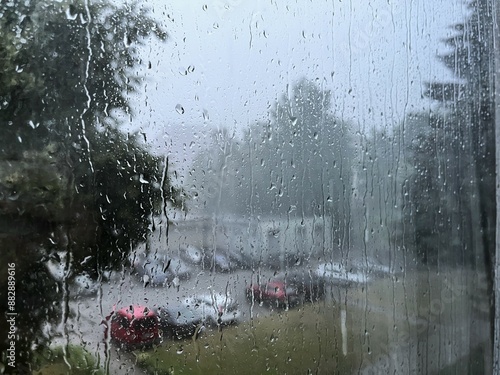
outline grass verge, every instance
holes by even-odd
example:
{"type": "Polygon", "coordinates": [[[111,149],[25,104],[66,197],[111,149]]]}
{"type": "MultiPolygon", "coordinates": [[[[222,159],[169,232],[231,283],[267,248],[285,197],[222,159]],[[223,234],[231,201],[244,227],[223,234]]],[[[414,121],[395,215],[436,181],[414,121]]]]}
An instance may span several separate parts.
{"type": "MultiPolygon", "coordinates": [[[[349,350],[345,356],[342,350],[342,334],[340,326],[340,313],[338,307],[323,304],[308,305],[296,310],[283,311],[261,319],[243,323],[238,326],[225,327],[220,331],[209,331],[196,340],[170,341],[164,343],[151,352],[137,353],[138,364],[150,374],[172,375],[183,374],[264,374],[349,374],[360,365],[362,355],[359,350],[349,350]]],[[[356,320],[350,320],[346,325],[354,327],[356,320]]]]}
{"type": "Polygon", "coordinates": [[[70,345],[65,354],[62,347],[51,348],[47,348],[35,355],[34,364],[36,368],[32,375],[104,375],[104,371],[100,369],[95,358],[91,354],[81,347],[70,345]]]}

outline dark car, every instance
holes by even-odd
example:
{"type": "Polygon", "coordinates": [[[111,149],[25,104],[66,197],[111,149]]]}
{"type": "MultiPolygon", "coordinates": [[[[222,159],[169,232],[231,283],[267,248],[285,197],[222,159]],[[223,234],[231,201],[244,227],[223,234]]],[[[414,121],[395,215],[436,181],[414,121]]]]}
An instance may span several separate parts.
{"type": "Polygon", "coordinates": [[[132,305],[112,312],[108,319],[102,322],[106,325],[105,337],[108,337],[108,328],[111,340],[123,347],[132,349],[137,347],[153,345],[161,340],[160,320],[155,311],[145,306],[139,305],[132,305]]]}
{"type": "Polygon", "coordinates": [[[183,261],[182,259],[174,257],[159,257],[157,258],[147,258],[143,260],[137,260],[134,264],[134,269],[136,274],[144,283],[144,285],[157,286],[164,286],[172,284],[176,284],[179,280],[185,280],[190,278],[192,273],[192,268],[183,261]]]}
{"type": "Polygon", "coordinates": [[[278,307],[291,307],[306,302],[314,302],[319,300],[325,296],[325,286],[322,279],[306,273],[295,272],[287,274],[280,275],[264,283],[257,284],[253,284],[247,287],[246,292],[247,298],[253,301],[269,303],[278,307]]]}

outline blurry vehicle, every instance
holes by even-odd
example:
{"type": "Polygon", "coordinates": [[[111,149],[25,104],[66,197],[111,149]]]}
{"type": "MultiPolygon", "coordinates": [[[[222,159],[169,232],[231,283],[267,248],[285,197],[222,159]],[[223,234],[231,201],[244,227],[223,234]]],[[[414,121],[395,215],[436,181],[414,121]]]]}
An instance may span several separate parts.
{"type": "Polygon", "coordinates": [[[353,263],[353,267],[355,267],[358,271],[371,276],[380,277],[384,277],[390,275],[394,275],[398,274],[397,268],[394,264],[392,267],[387,265],[382,264],[373,262],[368,262],[358,261],[353,263]]]}
{"type": "Polygon", "coordinates": [[[221,250],[218,249],[214,251],[209,250],[205,252],[205,255],[203,259],[203,265],[205,269],[215,272],[228,272],[232,271],[235,267],[231,263],[229,257],[221,250]]]}
{"type": "Polygon", "coordinates": [[[183,259],[187,262],[192,264],[197,265],[201,263],[203,258],[203,250],[194,246],[190,245],[189,245],[184,248],[182,248],[180,254],[183,259]]]}
{"type": "MultiPolygon", "coordinates": [[[[110,337],[112,341],[126,348],[132,349],[137,347],[153,345],[161,340],[161,333],[159,319],[155,311],[145,306],[137,305],[132,305],[122,308],[116,311],[112,312],[109,327],[110,337]]],[[[107,337],[107,329],[104,337],[107,337]]],[[[103,322],[107,325],[108,321],[103,322]]]]}
{"type": "Polygon", "coordinates": [[[199,334],[208,326],[214,326],[232,324],[238,322],[241,316],[241,312],[238,308],[237,303],[231,298],[221,293],[210,293],[212,294],[201,295],[190,297],[180,302],[166,305],[159,308],[157,310],[163,330],[172,337],[180,339],[199,334]]]}
{"type": "Polygon", "coordinates": [[[246,294],[249,299],[260,303],[263,302],[274,304],[279,307],[285,307],[289,305],[292,305],[297,301],[298,297],[294,288],[288,287],[284,281],[280,280],[274,280],[261,284],[253,284],[247,287],[246,294]]]}
{"type": "Polygon", "coordinates": [[[158,308],[157,311],[162,328],[167,335],[173,338],[181,339],[189,337],[202,332],[204,328],[204,316],[202,310],[196,308],[192,301],[186,300],[185,301],[171,304],[158,308]]]}
{"type": "Polygon", "coordinates": [[[233,269],[252,269],[253,265],[253,261],[250,255],[245,254],[242,252],[235,250],[227,250],[227,252],[226,253],[233,269]]]}
{"type": "Polygon", "coordinates": [[[146,287],[148,285],[153,286],[164,286],[172,284],[176,284],[181,280],[185,280],[190,278],[192,273],[192,268],[183,261],[182,259],[174,257],[169,258],[162,256],[163,257],[151,258],[147,258],[143,260],[136,260],[134,263],[134,269],[136,274],[143,282],[146,287]]]}
{"type": "Polygon", "coordinates": [[[208,294],[198,295],[189,299],[197,308],[202,309],[204,322],[209,325],[223,325],[237,323],[241,316],[241,312],[238,308],[238,303],[226,294],[213,292],[208,294]]]}
{"type": "Polygon", "coordinates": [[[325,296],[325,285],[323,279],[311,274],[298,272],[293,272],[279,275],[265,283],[258,284],[253,284],[247,287],[246,291],[246,295],[250,300],[260,302],[266,302],[279,307],[292,307],[305,302],[315,302],[321,299],[325,296]]]}
{"type": "Polygon", "coordinates": [[[339,285],[346,285],[360,283],[365,283],[370,280],[366,273],[349,271],[342,268],[340,264],[332,263],[321,263],[315,268],[314,273],[317,276],[322,278],[327,283],[339,285]]]}

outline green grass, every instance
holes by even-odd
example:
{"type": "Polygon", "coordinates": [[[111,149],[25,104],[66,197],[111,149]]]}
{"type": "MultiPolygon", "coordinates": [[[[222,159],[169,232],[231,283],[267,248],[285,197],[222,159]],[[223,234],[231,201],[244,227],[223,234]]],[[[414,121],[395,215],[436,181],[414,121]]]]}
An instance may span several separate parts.
{"type": "Polygon", "coordinates": [[[342,353],[342,342],[338,309],[324,304],[309,305],[297,310],[285,311],[257,320],[231,327],[226,327],[219,331],[208,331],[197,340],[173,341],[166,342],[151,352],[137,354],[139,364],[151,374],[253,374],[344,374],[349,372],[360,363],[360,354],[356,351],[348,352],[345,357],[342,353]]]}
{"type": "Polygon", "coordinates": [[[197,340],[167,341],[150,352],[137,353],[138,363],[150,374],[166,375],[189,374],[341,374],[358,373],[361,369],[386,363],[400,364],[401,359],[413,352],[413,346],[421,335],[431,346],[434,341],[439,345],[439,332],[452,332],[454,325],[467,324],[468,315],[463,316],[462,312],[470,303],[470,295],[465,291],[467,282],[463,273],[444,272],[439,275],[415,273],[396,280],[388,279],[375,280],[368,285],[332,290],[335,299],[342,302],[328,305],[324,302],[305,306],[296,310],[284,311],[236,326],[223,328],[222,332],[208,331],[197,340]],[[346,327],[347,355],[343,354],[341,329],[340,324],[341,308],[346,308],[346,327]],[[434,332],[434,322],[439,323],[441,331],[434,332]],[[450,327],[446,326],[445,322],[450,322],[450,327]]]}
{"type": "Polygon", "coordinates": [[[104,371],[100,369],[94,357],[84,349],[80,347],[70,345],[65,356],[62,347],[53,348],[49,349],[45,349],[41,352],[36,354],[34,362],[36,369],[33,373],[33,375],[104,375],[104,371]]]}

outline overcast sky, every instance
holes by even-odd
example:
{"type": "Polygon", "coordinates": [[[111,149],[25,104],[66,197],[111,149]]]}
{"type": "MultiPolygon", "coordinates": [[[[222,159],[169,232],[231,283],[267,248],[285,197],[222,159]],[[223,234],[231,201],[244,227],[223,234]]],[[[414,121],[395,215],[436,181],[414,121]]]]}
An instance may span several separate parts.
{"type": "Polygon", "coordinates": [[[212,129],[222,127],[239,130],[258,120],[267,119],[268,110],[278,97],[302,77],[314,80],[333,93],[333,113],[352,122],[362,131],[375,127],[389,127],[401,120],[407,113],[427,108],[430,104],[422,98],[422,83],[433,80],[450,80],[453,76],[436,60],[436,54],[445,50],[440,40],[452,33],[450,25],[463,20],[467,10],[460,0],[351,0],[301,1],[185,0],[170,1],[157,0],[147,2],[155,9],[153,13],[170,35],[166,43],[150,42],[142,52],[145,63],[139,73],[147,77],[145,87],[134,101],[136,117],[155,152],[168,154],[179,170],[185,169],[212,129]],[[147,69],[146,61],[151,61],[151,69],[147,69]]]}

